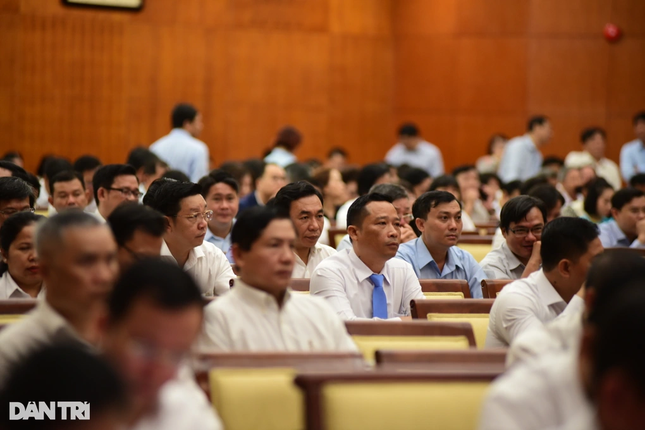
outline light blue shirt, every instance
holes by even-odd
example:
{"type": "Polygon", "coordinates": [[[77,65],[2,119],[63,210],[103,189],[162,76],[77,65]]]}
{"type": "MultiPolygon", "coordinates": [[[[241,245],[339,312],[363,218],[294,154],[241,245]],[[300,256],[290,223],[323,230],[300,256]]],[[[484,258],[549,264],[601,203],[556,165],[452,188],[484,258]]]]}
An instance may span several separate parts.
{"type": "Polygon", "coordinates": [[[638,139],[636,139],[623,145],[620,155],[620,168],[623,179],[628,183],[632,177],[638,173],[642,173],[645,172],[645,148],[642,141],[638,139]]]}
{"type": "Polygon", "coordinates": [[[289,165],[297,162],[296,156],[292,153],[281,147],[276,147],[263,159],[267,163],[275,164],[283,168],[289,165]]]}
{"type": "Polygon", "coordinates": [[[421,237],[400,245],[396,257],[402,259],[411,264],[416,274],[419,279],[460,279],[467,280],[471,293],[472,298],[482,298],[481,281],[487,278],[485,273],[471,254],[455,246],[449,247],[447,258],[442,271],[440,271],[438,266],[431,255],[421,237]]]}
{"type": "Polygon", "coordinates": [[[209,170],[209,150],[205,143],[193,137],[186,130],[179,128],[175,128],[167,135],[161,138],[152,144],[149,149],[170,166],[173,170],[179,170],[188,175],[191,181],[197,183],[199,179],[208,174],[209,170]]]}
{"type": "Polygon", "coordinates": [[[631,243],[614,219],[608,221],[598,225],[598,226],[600,232],[599,237],[604,248],[623,247],[640,248],[644,248],[645,244],[642,244],[636,239],[631,243]]]}
{"type": "MultiPolygon", "coordinates": [[[[231,246],[231,232],[224,238],[216,236],[207,228],[206,233],[204,239],[205,240],[211,243],[221,250],[226,254],[229,250],[231,246]]],[[[232,223],[235,224],[235,218],[232,223]]]]}
{"type": "Polygon", "coordinates": [[[506,183],[511,181],[518,180],[523,181],[538,175],[541,169],[543,158],[541,153],[529,135],[525,135],[511,139],[507,144],[500,165],[498,173],[501,180],[506,183]]]}
{"type": "Polygon", "coordinates": [[[444,174],[444,166],[441,152],[438,147],[426,141],[421,141],[414,150],[408,150],[402,143],[398,143],[389,150],[385,157],[385,161],[389,164],[397,167],[406,164],[410,166],[422,169],[428,172],[429,176],[436,177],[444,174]]]}

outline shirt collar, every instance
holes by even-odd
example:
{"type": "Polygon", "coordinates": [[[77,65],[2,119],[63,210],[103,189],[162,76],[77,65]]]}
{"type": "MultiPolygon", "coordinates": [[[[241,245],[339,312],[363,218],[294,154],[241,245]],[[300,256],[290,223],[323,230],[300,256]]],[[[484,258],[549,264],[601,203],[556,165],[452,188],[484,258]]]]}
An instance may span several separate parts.
{"type": "Polygon", "coordinates": [[[236,294],[241,296],[244,302],[264,308],[284,309],[291,299],[291,291],[288,287],[281,307],[279,307],[275,297],[264,291],[249,285],[244,282],[238,277],[235,281],[233,290],[236,294]]]}
{"type": "MultiPolygon", "coordinates": [[[[195,265],[197,261],[205,256],[205,255],[201,245],[190,250],[187,260],[183,268],[185,270],[189,269],[195,265]]],[[[161,253],[160,255],[164,257],[170,258],[177,263],[176,259],[175,259],[164,240],[162,244],[161,253]]]]}
{"type": "MultiPolygon", "coordinates": [[[[354,269],[359,282],[365,281],[367,279],[374,273],[358,256],[355,252],[353,248],[350,248],[348,254],[351,264],[354,269]]],[[[383,275],[388,284],[392,285],[391,279],[389,279],[389,275],[386,270],[387,266],[387,261],[382,270],[379,274],[383,275]]]]}
{"type": "Polygon", "coordinates": [[[538,289],[540,301],[547,307],[554,304],[559,303],[565,303],[565,302],[546,277],[542,268],[539,271],[535,273],[535,281],[538,289]]]}
{"type": "Polygon", "coordinates": [[[172,135],[183,135],[188,137],[192,137],[189,132],[182,128],[173,128],[170,133],[172,135]]]}
{"type": "Polygon", "coordinates": [[[623,241],[629,242],[629,240],[625,234],[622,230],[618,225],[614,218],[612,219],[606,223],[608,227],[612,230],[618,242],[623,241]]]}
{"type": "Polygon", "coordinates": [[[506,241],[504,241],[501,246],[502,253],[504,254],[504,257],[508,263],[509,269],[513,270],[520,266],[525,268],[525,266],[509,248],[506,241]]]}
{"type": "MultiPolygon", "coordinates": [[[[434,263],[435,269],[439,271],[438,265],[437,264],[423,241],[422,236],[416,239],[415,249],[416,247],[417,262],[419,269],[421,269],[429,264],[434,263]]],[[[441,275],[454,272],[458,266],[464,269],[458,254],[454,246],[453,246],[448,249],[446,259],[443,270],[440,274],[441,275]]]]}
{"type": "MultiPolygon", "coordinates": [[[[19,287],[8,271],[6,271],[1,278],[3,282],[6,286],[7,297],[11,299],[12,298],[31,298],[26,292],[19,287]],[[12,297],[18,290],[20,296],[12,297]]],[[[38,300],[39,299],[43,298],[45,294],[45,287],[43,284],[37,296],[38,300]]]]}
{"type": "MultiPolygon", "coordinates": [[[[317,242],[310,250],[309,255],[308,262],[317,254],[320,252],[320,248],[321,248],[317,242]]],[[[296,263],[304,267],[306,267],[307,266],[297,253],[296,253],[294,249],[294,254],[296,263]]]]}

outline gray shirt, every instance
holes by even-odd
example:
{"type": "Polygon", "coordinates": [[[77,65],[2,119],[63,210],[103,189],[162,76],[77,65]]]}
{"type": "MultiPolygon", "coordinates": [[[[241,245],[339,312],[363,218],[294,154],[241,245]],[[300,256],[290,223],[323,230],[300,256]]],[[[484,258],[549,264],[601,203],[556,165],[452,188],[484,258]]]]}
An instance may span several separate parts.
{"type": "Polygon", "coordinates": [[[480,264],[488,279],[520,279],[525,269],[525,267],[510,249],[505,241],[504,241],[500,247],[489,252],[480,264]]]}

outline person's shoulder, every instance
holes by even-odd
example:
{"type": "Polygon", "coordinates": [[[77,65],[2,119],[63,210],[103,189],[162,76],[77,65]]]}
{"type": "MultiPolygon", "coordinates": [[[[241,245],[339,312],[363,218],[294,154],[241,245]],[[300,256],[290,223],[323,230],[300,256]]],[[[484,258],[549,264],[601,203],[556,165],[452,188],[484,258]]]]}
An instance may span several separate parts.
{"type": "Polygon", "coordinates": [[[440,152],[440,150],[438,146],[434,145],[434,144],[424,140],[425,141],[423,141],[419,143],[419,147],[425,150],[425,151],[440,152]]]}
{"type": "Polygon", "coordinates": [[[407,261],[401,258],[399,254],[397,254],[397,257],[392,258],[387,261],[385,265],[386,270],[409,271],[416,277],[414,274],[414,270],[411,264],[407,261]]]}
{"type": "Polygon", "coordinates": [[[473,255],[469,252],[456,246],[451,246],[450,251],[454,253],[457,257],[463,261],[473,262],[477,263],[473,255]]]}
{"type": "MultiPolygon", "coordinates": [[[[338,268],[347,268],[351,266],[349,258],[349,250],[341,250],[343,251],[338,251],[324,259],[318,264],[314,270],[314,273],[324,271],[338,272],[338,268]]],[[[326,247],[331,249],[334,251],[332,247],[326,247]]]]}
{"type": "Polygon", "coordinates": [[[318,251],[319,252],[324,256],[330,257],[335,255],[339,252],[338,251],[332,247],[324,244],[318,243],[315,245],[318,251]]]}
{"type": "Polygon", "coordinates": [[[622,148],[622,150],[630,149],[635,147],[639,146],[641,142],[637,139],[635,139],[625,143],[622,148]]]}
{"type": "Polygon", "coordinates": [[[398,252],[397,250],[397,255],[401,254],[404,255],[410,255],[416,253],[416,248],[417,242],[421,238],[417,238],[404,243],[399,245],[398,252]]]}
{"type": "Polygon", "coordinates": [[[213,244],[205,240],[204,240],[200,246],[200,247],[205,256],[206,255],[209,260],[214,262],[230,264],[227,258],[225,253],[219,248],[213,244]]]}

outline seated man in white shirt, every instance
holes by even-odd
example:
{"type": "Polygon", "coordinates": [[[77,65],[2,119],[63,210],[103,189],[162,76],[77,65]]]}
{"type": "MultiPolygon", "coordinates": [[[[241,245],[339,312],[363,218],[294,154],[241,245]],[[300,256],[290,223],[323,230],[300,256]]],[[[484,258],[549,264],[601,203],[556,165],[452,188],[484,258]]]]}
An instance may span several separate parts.
{"type": "Polygon", "coordinates": [[[162,214],[166,220],[166,230],[161,252],[162,258],[168,261],[174,262],[194,277],[203,294],[207,296],[213,295],[219,296],[228,292],[235,276],[228,260],[223,252],[212,244],[204,240],[207,228],[207,223],[212,219],[213,211],[208,209],[205,201],[201,194],[202,189],[199,185],[189,182],[179,182],[172,180],[156,180],[146,195],[145,203],[162,214]]]}
{"type": "Polygon", "coordinates": [[[397,257],[411,264],[417,277],[421,279],[460,279],[468,282],[472,298],[482,298],[481,282],[486,278],[482,269],[472,255],[456,246],[461,234],[462,226],[461,216],[462,212],[461,204],[454,195],[446,191],[430,191],[418,198],[413,206],[413,213],[417,229],[421,232],[421,237],[401,245],[397,253],[397,257]]]}
{"type": "Polygon", "coordinates": [[[645,192],[632,188],[626,188],[618,191],[614,194],[611,200],[612,205],[611,212],[612,219],[599,225],[600,233],[600,239],[604,247],[608,248],[617,247],[645,248],[645,192]]]}
{"type": "Polygon", "coordinates": [[[127,383],[131,403],[130,416],[131,428],[136,430],[151,429],[155,430],[184,428],[217,430],[223,428],[205,395],[196,383],[187,362],[191,348],[201,330],[203,319],[203,298],[194,280],[175,265],[155,258],[136,263],[124,273],[116,284],[108,302],[108,313],[102,345],[103,352],[114,364],[127,383]]]}
{"type": "MultiPolygon", "coordinates": [[[[643,297],[643,285],[639,282],[645,275],[645,260],[636,254],[623,251],[603,254],[594,259],[589,273],[585,295],[585,317],[583,322],[582,312],[576,313],[576,323],[556,328],[552,320],[553,330],[534,330],[519,337],[517,343],[530,336],[533,344],[524,343],[533,350],[531,356],[524,356],[522,361],[516,361],[508,371],[494,382],[484,403],[479,430],[518,429],[531,430],[571,428],[572,430],[592,427],[567,427],[567,423],[577,420],[578,414],[587,415],[594,410],[587,398],[587,391],[596,385],[590,379],[595,353],[612,354],[617,351],[615,347],[598,348],[598,336],[616,318],[610,316],[615,305],[625,297],[643,297]]],[[[633,345],[643,336],[637,334],[628,335],[624,329],[644,330],[636,324],[627,324],[624,319],[613,331],[613,336],[619,337],[633,345]]],[[[632,353],[622,357],[635,357],[632,353]]],[[[508,353],[513,353],[514,345],[508,353]]],[[[639,319],[642,312],[638,311],[639,319]]]]}
{"type": "Polygon", "coordinates": [[[36,237],[36,246],[39,259],[40,272],[47,288],[46,296],[28,316],[0,331],[0,382],[7,373],[10,366],[38,347],[60,340],[66,340],[88,345],[96,344],[100,338],[98,322],[102,316],[106,299],[118,274],[117,247],[109,228],[91,215],[80,211],[68,211],[51,217],[39,227],[36,237]]]}
{"type": "Polygon", "coordinates": [[[372,193],[359,197],[350,207],[347,217],[348,231],[353,245],[352,249],[344,250],[320,263],[312,275],[310,283],[310,291],[312,295],[324,297],[336,312],[345,320],[366,319],[410,319],[410,300],[424,298],[419,282],[411,266],[404,261],[394,258],[399,247],[401,230],[399,217],[389,197],[376,193],[372,193]]]}
{"type": "Polygon", "coordinates": [[[230,351],[355,351],[356,347],[347,333],[343,323],[324,300],[312,296],[292,293],[288,287],[293,269],[295,257],[293,252],[296,235],[293,225],[288,216],[279,214],[274,207],[256,207],[245,211],[238,219],[232,233],[233,253],[236,264],[240,271],[240,276],[231,292],[209,304],[205,309],[205,322],[200,344],[202,348],[230,351]]]}
{"type": "Polygon", "coordinates": [[[208,223],[205,240],[211,243],[221,250],[226,254],[229,250],[231,245],[231,233],[239,207],[239,185],[233,176],[229,173],[223,170],[213,170],[207,175],[200,179],[198,183],[202,188],[202,195],[206,201],[208,209],[213,211],[213,217],[208,223]]]}
{"type": "Polygon", "coordinates": [[[526,278],[532,273],[540,269],[542,263],[540,253],[541,237],[547,215],[546,206],[541,200],[530,196],[520,196],[510,199],[502,208],[500,216],[500,228],[504,237],[504,241],[500,247],[493,250],[479,263],[489,279],[515,279],[526,278]]]}
{"type": "Polygon", "coordinates": [[[491,310],[486,341],[486,348],[507,347],[522,333],[537,328],[561,315],[567,309],[568,313],[578,311],[582,305],[582,299],[576,295],[581,289],[592,259],[603,250],[596,225],[581,218],[562,217],[549,222],[543,230],[541,244],[542,269],[532,274],[527,278],[518,280],[504,287],[496,299],[491,310]]]}
{"type": "Polygon", "coordinates": [[[89,198],[89,193],[85,188],[84,179],[80,173],[71,171],[64,171],[57,174],[49,180],[50,194],[48,201],[58,213],[71,208],[80,210],[84,210],[87,205],[89,198]]]}
{"type": "Polygon", "coordinates": [[[280,189],[270,204],[283,216],[288,216],[293,223],[296,231],[296,238],[294,246],[295,263],[292,278],[310,278],[313,271],[318,264],[326,258],[336,254],[336,250],[326,245],[318,243],[323,230],[324,219],[323,206],[323,198],[320,192],[311,184],[305,181],[300,181],[286,185],[280,189]]]}
{"type": "Polygon", "coordinates": [[[152,208],[132,202],[119,205],[110,215],[107,220],[118,246],[118,259],[121,274],[136,262],[148,258],[160,256],[166,224],[163,216],[152,208]]]}
{"type": "Polygon", "coordinates": [[[133,167],[125,164],[108,164],[100,167],[93,176],[93,186],[95,199],[97,203],[96,217],[104,222],[114,209],[119,205],[127,201],[138,202],[141,194],[137,177],[136,172],[133,167]]]}

